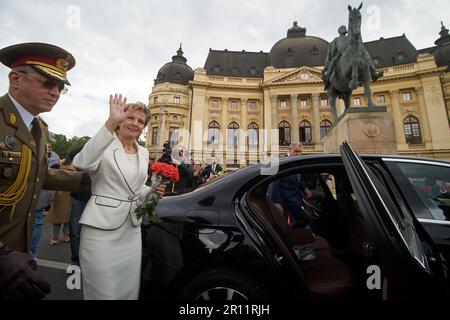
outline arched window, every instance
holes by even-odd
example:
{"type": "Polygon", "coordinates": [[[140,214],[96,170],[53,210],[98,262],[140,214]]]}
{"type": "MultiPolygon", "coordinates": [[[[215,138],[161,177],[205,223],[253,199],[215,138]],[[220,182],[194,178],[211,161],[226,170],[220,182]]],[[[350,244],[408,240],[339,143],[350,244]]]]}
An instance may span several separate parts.
{"type": "Polygon", "coordinates": [[[300,122],[299,127],[299,132],[300,142],[302,142],[304,144],[311,144],[312,142],[312,138],[311,125],[308,121],[304,120],[300,122]]]}
{"type": "Polygon", "coordinates": [[[286,146],[290,145],[291,141],[290,134],[290,126],[288,122],[284,121],[281,121],[278,127],[279,129],[279,145],[282,146],[286,146]]]}
{"type": "Polygon", "coordinates": [[[212,144],[213,145],[218,145],[219,143],[220,126],[218,122],[214,121],[211,121],[208,127],[208,142],[207,140],[208,145],[212,144]]]}
{"type": "Polygon", "coordinates": [[[419,121],[416,117],[412,116],[409,116],[404,119],[403,125],[404,123],[404,128],[406,143],[411,144],[418,144],[422,143],[421,133],[419,121]]]}
{"type": "Polygon", "coordinates": [[[248,125],[248,146],[257,146],[258,144],[258,132],[259,128],[257,124],[253,122],[248,125]]]}
{"type": "Polygon", "coordinates": [[[323,120],[320,124],[320,140],[323,141],[323,140],[326,136],[330,130],[332,125],[332,123],[328,120],[323,120]]]}
{"type": "Polygon", "coordinates": [[[235,122],[231,122],[228,127],[228,145],[231,146],[237,146],[239,143],[239,125],[235,122]]]}

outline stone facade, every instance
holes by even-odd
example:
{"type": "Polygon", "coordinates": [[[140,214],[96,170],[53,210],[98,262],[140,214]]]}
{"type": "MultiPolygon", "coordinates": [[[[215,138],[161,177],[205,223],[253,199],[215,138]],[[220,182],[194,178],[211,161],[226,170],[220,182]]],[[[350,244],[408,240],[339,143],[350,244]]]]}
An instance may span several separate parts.
{"type": "MultiPolygon", "coordinates": [[[[332,123],[332,117],[321,75],[322,66],[305,66],[277,69],[269,65],[264,68],[262,77],[252,77],[217,75],[208,74],[207,69],[195,68],[193,78],[186,86],[167,82],[155,85],[149,97],[152,116],[148,129],[147,144],[152,159],[161,154],[163,142],[171,138],[191,151],[191,157],[205,161],[214,156],[229,168],[236,168],[284,154],[290,141],[303,141],[305,154],[324,153],[323,140],[332,123]]],[[[432,53],[420,53],[412,63],[394,65],[377,69],[384,71],[384,77],[371,85],[374,104],[384,106],[391,115],[396,144],[395,148],[398,154],[439,158],[450,160],[450,75],[448,66],[438,67],[432,53]]],[[[365,107],[367,103],[362,86],[353,92],[352,107],[365,107]]],[[[338,114],[344,111],[343,102],[339,99],[337,104],[338,114]]]]}

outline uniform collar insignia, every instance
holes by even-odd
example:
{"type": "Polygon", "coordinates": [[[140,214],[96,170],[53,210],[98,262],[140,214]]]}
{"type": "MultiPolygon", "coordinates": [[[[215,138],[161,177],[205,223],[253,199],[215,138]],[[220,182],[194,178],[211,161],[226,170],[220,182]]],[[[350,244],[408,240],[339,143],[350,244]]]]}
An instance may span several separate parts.
{"type": "Polygon", "coordinates": [[[16,125],[17,121],[17,117],[14,113],[10,113],[9,116],[9,117],[11,124],[16,125]]]}
{"type": "Polygon", "coordinates": [[[15,113],[11,112],[8,113],[7,111],[2,108],[0,108],[0,112],[3,116],[5,124],[11,127],[18,128],[17,120],[17,116],[15,113]]]}

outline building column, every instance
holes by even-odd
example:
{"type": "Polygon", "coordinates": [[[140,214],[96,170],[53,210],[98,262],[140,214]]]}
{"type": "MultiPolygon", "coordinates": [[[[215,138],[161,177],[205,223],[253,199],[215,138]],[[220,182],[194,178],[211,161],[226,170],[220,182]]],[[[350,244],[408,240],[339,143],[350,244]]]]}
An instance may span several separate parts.
{"type": "Polygon", "coordinates": [[[271,111],[272,129],[268,138],[270,139],[270,154],[271,154],[270,158],[273,158],[276,154],[276,157],[278,157],[279,149],[279,139],[278,122],[277,101],[278,96],[277,95],[273,95],[272,97],[271,95],[271,111]]]}
{"type": "Polygon", "coordinates": [[[402,149],[406,146],[406,142],[404,134],[403,125],[403,120],[401,115],[399,97],[399,91],[397,90],[393,90],[389,92],[391,93],[390,94],[392,109],[392,113],[394,122],[395,130],[395,136],[398,150],[402,149]]]}
{"type": "Polygon", "coordinates": [[[220,127],[221,127],[220,134],[220,139],[219,150],[222,151],[219,156],[219,152],[216,151],[216,157],[220,157],[221,159],[220,160],[223,165],[226,166],[226,150],[227,140],[228,116],[227,118],[228,111],[228,107],[229,99],[227,98],[222,98],[222,113],[220,127]]]}
{"type": "Polygon", "coordinates": [[[161,105],[161,121],[159,131],[159,136],[158,147],[161,148],[162,148],[166,140],[167,141],[168,139],[168,131],[169,131],[166,125],[167,119],[166,121],[167,115],[167,108],[164,104],[162,107],[161,105]]]}
{"type": "Polygon", "coordinates": [[[432,148],[431,144],[432,140],[431,136],[430,125],[428,116],[426,108],[425,100],[423,94],[423,89],[422,87],[418,87],[414,89],[416,89],[416,93],[418,98],[418,105],[420,113],[421,119],[420,124],[421,132],[423,140],[426,146],[426,148],[432,148]]]}
{"type": "Polygon", "coordinates": [[[299,142],[299,126],[298,121],[299,123],[297,104],[298,106],[298,94],[291,94],[291,111],[293,127],[293,135],[292,133],[293,142],[299,142]]]}
{"type": "Polygon", "coordinates": [[[320,135],[320,121],[319,98],[319,94],[314,94],[312,95],[313,107],[313,125],[312,123],[313,131],[312,133],[313,135],[312,139],[313,145],[317,145],[321,144],[320,135]]]}
{"type": "Polygon", "coordinates": [[[270,139],[272,127],[272,114],[271,107],[270,90],[265,88],[264,93],[264,97],[262,109],[263,115],[263,122],[260,128],[259,133],[259,144],[260,160],[264,162],[267,158],[267,153],[270,149],[270,139]]]}
{"type": "Polygon", "coordinates": [[[247,104],[248,100],[246,99],[241,99],[241,123],[239,133],[239,142],[238,157],[240,165],[241,166],[245,166],[246,164],[246,154],[247,148],[246,144],[247,140],[247,130],[248,132],[247,125],[248,127],[247,120],[247,104]]]}

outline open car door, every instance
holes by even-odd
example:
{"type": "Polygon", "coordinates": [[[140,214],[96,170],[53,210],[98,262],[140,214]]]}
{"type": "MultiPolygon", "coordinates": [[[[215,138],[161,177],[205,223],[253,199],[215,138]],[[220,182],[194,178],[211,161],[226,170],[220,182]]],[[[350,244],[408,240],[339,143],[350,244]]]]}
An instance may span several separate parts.
{"type": "Polygon", "coordinates": [[[394,199],[389,192],[372,171],[355,152],[348,143],[344,142],[340,149],[344,165],[368,229],[369,236],[374,243],[382,265],[378,266],[381,270],[384,287],[384,296],[388,298],[426,298],[437,297],[441,298],[448,295],[447,287],[443,285],[443,270],[437,273],[430,268],[429,259],[437,258],[430,253],[428,240],[420,239],[415,229],[413,220],[404,202],[400,199],[394,199]]]}

